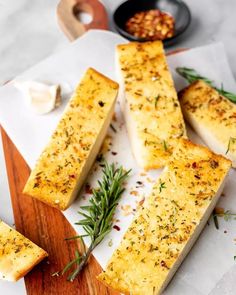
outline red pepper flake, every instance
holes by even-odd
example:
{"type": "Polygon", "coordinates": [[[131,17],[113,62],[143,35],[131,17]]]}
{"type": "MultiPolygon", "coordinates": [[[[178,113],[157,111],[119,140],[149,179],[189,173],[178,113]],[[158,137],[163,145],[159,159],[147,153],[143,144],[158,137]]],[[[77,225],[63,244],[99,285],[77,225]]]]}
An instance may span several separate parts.
{"type": "Polygon", "coordinates": [[[136,37],[151,40],[161,40],[172,37],[174,35],[175,19],[169,14],[164,12],[157,9],[153,9],[145,11],[137,12],[130,18],[128,20],[125,25],[125,28],[128,33],[136,37]]]}
{"type": "Polygon", "coordinates": [[[192,168],[195,168],[193,169],[197,168],[197,163],[195,162],[192,163],[192,168]]]}
{"type": "Polygon", "coordinates": [[[112,227],[118,231],[120,231],[120,227],[117,225],[115,225],[112,227]]]}
{"type": "Polygon", "coordinates": [[[87,183],[85,186],[85,193],[88,194],[92,194],[93,191],[92,190],[91,186],[87,183]]]}
{"type": "Polygon", "coordinates": [[[144,198],[137,203],[139,204],[137,205],[142,206],[145,200],[145,198],[144,198]]]}
{"type": "Polygon", "coordinates": [[[219,163],[215,160],[212,159],[210,162],[210,165],[212,169],[216,169],[219,165],[219,163]]]}
{"type": "Polygon", "coordinates": [[[161,266],[166,268],[169,269],[169,268],[164,260],[161,261],[161,266]]]}
{"type": "Polygon", "coordinates": [[[113,154],[111,155],[117,155],[117,152],[113,152],[114,151],[110,152],[113,154]]]}
{"type": "Polygon", "coordinates": [[[75,175],[73,174],[68,176],[70,177],[68,178],[72,178],[75,179],[75,175]]]}

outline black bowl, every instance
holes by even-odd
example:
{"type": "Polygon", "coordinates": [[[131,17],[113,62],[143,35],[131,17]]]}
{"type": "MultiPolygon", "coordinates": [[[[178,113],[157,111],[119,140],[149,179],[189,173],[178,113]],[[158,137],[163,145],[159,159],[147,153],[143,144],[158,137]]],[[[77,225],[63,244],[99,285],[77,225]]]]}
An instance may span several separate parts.
{"type": "Polygon", "coordinates": [[[175,21],[175,29],[174,36],[170,38],[163,40],[165,47],[174,44],[187,29],[191,21],[191,15],[190,11],[188,7],[185,3],[180,0],[129,0],[124,2],[118,7],[114,13],[113,17],[116,29],[123,36],[128,39],[132,41],[140,41],[138,42],[148,41],[147,39],[139,38],[132,35],[125,31],[125,25],[128,19],[133,16],[136,12],[145,11],[152,9],[158,9],[162,11],[166,12],[170,14],[174,17],[175,21]]]}

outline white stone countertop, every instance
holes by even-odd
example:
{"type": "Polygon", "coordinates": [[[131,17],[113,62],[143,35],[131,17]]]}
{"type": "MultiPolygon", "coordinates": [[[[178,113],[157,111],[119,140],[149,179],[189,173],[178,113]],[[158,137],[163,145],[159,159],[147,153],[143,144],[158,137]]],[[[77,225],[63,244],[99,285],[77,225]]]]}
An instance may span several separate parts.
{"type": "MultiPolygon", "coordinates": [[[[0,0],[0,85],[46,57],[67,45],[69,42],[58,26],[56,15],[56,7],[59,0],[16,0],[0,0]]],[[[192,15],[192,22],[190,27],[183,40],[167,50],[180,47],[188,48],[206,44],[215,41],[223,41],[235,78],[236,76],[236,61],[235,57],[236,47],[236,0],[184,0],[189,5],[192,15]]],[[[1,140],[0,138],[0,196],[1,200],[0,211],[0,217],[10,224],[14,224],[12,213],[9,209],[10,199],[1,140]]],[[[0,282],[0,294],[9,295],[17,294],[19,295],[26,294],[24,284],[24,280],[20,280],[17,284],[13,283],[0,282]]],[[[110,28],[114,30],[112,24],[112,13],[122,0],[103,0],[110,17],[110,28]]],[[[224,286],[235,283],[235,279],[230,279],[224,282],[224,286]]],[[[223,292],[222,295],[231,295],[236,294],[234,290],[233,293],[227,294],[223,292]]],[[[222,290],[226,289],[222,285],[222,290]]]]}

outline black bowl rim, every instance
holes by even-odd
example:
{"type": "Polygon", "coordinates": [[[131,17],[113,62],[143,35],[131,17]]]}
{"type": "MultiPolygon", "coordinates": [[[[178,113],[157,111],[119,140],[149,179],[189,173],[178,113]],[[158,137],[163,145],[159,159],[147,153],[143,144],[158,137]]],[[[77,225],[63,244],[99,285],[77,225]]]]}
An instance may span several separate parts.
{"type": "MultiPolygon", "coordinates": [[[[120,7],[130,1],[136,1],[134,0],[125,0],[117,7],[113,14],[113,21],[115,25],[116,30],[123,36],[130,40],[138,42],[147,42],[151,40],[147,39],[136,37],[130,34],[126,31],[121,28],[117,23],[115,19],[117,15],[119,12],[120,7]]],[[[184,1],[180,0],[172,0],[172,1],[177,3],[182,6],[186,10],[188,19],[187,19],[185,27],[179,32],[175,35],[173,37],[162,40],[163,43],[172,43],[178,39],[183,33],[185,33],[189,26],[191,22],[191,12],[188,6],[184,1]]]]}

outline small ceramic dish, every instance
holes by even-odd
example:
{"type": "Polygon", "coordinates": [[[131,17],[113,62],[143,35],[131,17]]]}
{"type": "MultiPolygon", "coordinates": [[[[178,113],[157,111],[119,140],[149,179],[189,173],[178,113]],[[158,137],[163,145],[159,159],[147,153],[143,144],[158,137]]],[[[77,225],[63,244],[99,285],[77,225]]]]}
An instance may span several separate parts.
{"type": "Polygon", "coordinates": [[[125,24],[135,13],[155,9],[165,12],[173,16],[175,20],[175,28],[173,37],[168,38],[163,40],[165,47],[176,43],[183,34],[187,29],[190,24],[191,20],[191,15],[190,11],[188,7],[185,3],[180,0],[129,0],[122,3],[115,11],[113,17],[116,29],[123,36],[131,41],[137,41],[141,42],[150,40],[141,38],[132,35],[125,30],[125,24]]]}

